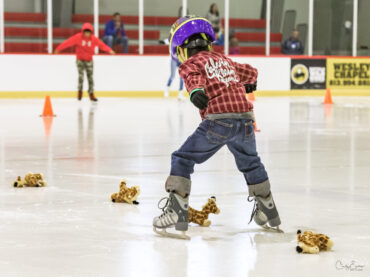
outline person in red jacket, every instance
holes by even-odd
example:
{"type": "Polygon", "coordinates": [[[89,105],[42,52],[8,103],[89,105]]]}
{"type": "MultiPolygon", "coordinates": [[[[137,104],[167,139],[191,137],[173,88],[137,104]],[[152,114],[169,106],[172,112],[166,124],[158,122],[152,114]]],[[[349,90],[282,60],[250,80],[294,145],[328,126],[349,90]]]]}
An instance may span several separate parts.
{"type": "Polygon", "coordinates": [[[84,71],[86,71],[89,86],[88,90],[91,101],[97,101],[97,99],[94,95],[94,91],[93,70],[93,58],[94,52],[96,47],[103,51],[111,54],[115,54],[115,52],[103,42],[93,35],[93,26],[89,23],[84,23],[81,32],[71,37],[62,43],[56,48],[55,53],[56,54],[67,48],[74,46],[76,47],[76,62],[78,70],[78,100],[82,100],[82,95],[84,75],[84,71]]]}

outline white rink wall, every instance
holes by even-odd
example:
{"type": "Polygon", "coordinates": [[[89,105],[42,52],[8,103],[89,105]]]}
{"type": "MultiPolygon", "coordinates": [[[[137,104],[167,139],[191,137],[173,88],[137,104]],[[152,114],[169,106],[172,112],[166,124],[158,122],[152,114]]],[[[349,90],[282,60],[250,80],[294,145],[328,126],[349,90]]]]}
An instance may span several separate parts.
{"type": "MultiPolygon", "coordinates": [[[[74,55],[0,55],[0,76],[2,76],[0,84],[0,92],[55,91],[75,91],[77,84],[77,72],[74,55]]],[[[170,58],[167,56],[120,56],[98,55],[94,57],[94,63],[95,91],[162,91],[166,85],[170,72],[170,58]]],[[[290,58],[280,57],[273,58],[259,57],[235,57],[234,60],[243,63],[248,63],[255,67],[259,70],[258,86],[259,90],[270,90],[277,91],[290,89],[290,58]]],[[[173,90],[178,89],[178,73],[172,85],[173,90]]]]}

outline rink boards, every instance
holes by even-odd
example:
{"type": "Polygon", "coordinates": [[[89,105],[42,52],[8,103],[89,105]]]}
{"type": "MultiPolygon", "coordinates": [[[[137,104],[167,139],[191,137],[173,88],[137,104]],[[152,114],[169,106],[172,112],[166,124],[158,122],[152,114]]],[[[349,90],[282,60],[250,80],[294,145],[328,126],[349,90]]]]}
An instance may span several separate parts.
{"type": "MultiPolygon", "coordinates": [[[[259,72],[258,83],[259,96],[306,95],[323,95],[323,91],[328,87],[332,89],[333,95],[370,95],[370,59],[364,58],[337,58],[315,57],[314,59],[298,57],[256,57],[236,56],[234,60],[243,63],[248,63],[257,68],[259,72]]],[[[54,97],[74,97],[77,85],[77,72],[74,55],[39,55],[7,54],[0,56],[0,73],[2,77],[0,84],[0,97],[43,97],[48,94],[54,97]]],[[[170,74],[170,58],[166,56],[143,56],[131,55],[127,56],[119,55],[115,56],[99,55],[94,57],[94,68],[95,90],[99,96],[114,97],[158,97],[163,96],[163,92],[170,74]]],[[[171,95],[175,95],[179,85],[178,73],[171,87],[171,95]]],[[[83,89],[87,89],[87,80],[83,89]]]]}

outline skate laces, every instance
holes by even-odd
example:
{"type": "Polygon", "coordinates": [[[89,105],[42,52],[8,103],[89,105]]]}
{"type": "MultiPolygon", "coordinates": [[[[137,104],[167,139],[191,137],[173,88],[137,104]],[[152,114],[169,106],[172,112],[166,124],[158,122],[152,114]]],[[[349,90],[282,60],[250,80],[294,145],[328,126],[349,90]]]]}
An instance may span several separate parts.
{"type": "Polygon", "coordinates": [[[163,198],[159,200],[158,204],[158,208],[162,210],[163,214],[160,217],[166,216],[169,211],[169,207],[171,206],[171,201],[170,197],[163,197],[163,198]],[[161,203],[164,201],[166,201],[164,205],[161,208],[161,203]]]}
{"type": "Polygon", "coordinates": [[[249,201],[247,202],[251,202],[254,201],[254,205],[252,211],[251,218],[250,216],[250,221],[247,223],[249,224],[251,223],[254,217],[257,212],[258,208],[257,206],[257,202],[255,198],[255,197],[248,196],[247,200],[249,201]]]}

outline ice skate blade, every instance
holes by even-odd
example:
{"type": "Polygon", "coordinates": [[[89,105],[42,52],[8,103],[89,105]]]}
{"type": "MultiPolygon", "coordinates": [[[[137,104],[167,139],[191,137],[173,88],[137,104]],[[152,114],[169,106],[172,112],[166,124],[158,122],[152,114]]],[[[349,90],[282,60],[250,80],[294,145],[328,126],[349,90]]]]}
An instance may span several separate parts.
{"type": "Polygon", "coordinates": [[[165,237],[173,238],[177,239],[190,240],[191,238],[185,234],[185,231],[182,231],[181,234],[171,233],[167,232],[165,228],[163,229],[157,229],[157,228],[153,226],[153,231],[158,234],[165,237]]]}
{"type": "Polygon", "coordinates": [[[271,227],[266,224],[262,226],[264,229],[274,231],[278,233],[284,233],[284,231],[280,229],[280,228],[279,226],[275,227],[271,227]]]}

